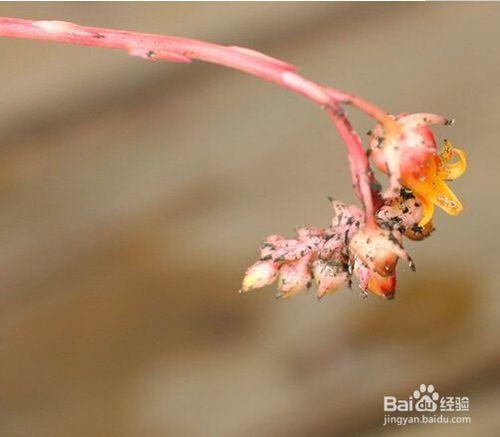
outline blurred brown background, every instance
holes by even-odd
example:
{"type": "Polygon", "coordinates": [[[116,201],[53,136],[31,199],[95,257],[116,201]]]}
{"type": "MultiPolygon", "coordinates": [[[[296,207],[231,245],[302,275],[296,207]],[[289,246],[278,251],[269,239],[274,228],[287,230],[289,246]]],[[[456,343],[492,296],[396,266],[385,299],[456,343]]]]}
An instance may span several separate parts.
{"type": "MultiPolygon", "coordinates": [[[[272,288],[244,296],[236,294],[244,269],[255,259],[259,242],[269,233],[291,234],[299,224],[326,225],[331,218],[327,195],[353,202],[343,144],[321,110],[301,98],[255,78],[207,64],[183,65],[147,62],[118,52],[20,40],[0,39],[0,148],[0,436],[260,436],[423,435],[494,436],[500,427],[500,376],[498,220],[500,86],[500,5],[496,3],[371,4],[285,3],[2,3],[0,16],[76,21],[82,24],[188,36],[257,49],[299,65],[306,76],[359,94],[392,112],[439,112],[457,118],[455,127],[439,130],[469,153],[470,169],[453,187],[465,204],[464,214],[456,219],[437,212],[437,232],[426,242],[407,244],[419,268],[414,275],[401,265],[397,300],[359,299],[357,290],[344,291],[319,303],[311,294],[277,303],[272,288]],[[382,428],[384,394],[407,398],[420,383],[433,383],[441,394],[470,396],[472,425],[432,425],[382,428]]],[[[372,126],[369,120],[350,110],[360,134],[372,126]]]]}

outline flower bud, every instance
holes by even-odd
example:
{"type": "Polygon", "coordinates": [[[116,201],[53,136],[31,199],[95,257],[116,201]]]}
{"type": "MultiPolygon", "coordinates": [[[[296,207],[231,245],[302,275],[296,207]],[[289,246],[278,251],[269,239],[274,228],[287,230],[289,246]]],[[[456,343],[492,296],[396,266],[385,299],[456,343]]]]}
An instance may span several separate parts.
{"type": "Polygon", "coordinates": [[[316,260],[313,264],[313,274],[317,288],[317,296],[319,300],[326,295],[340,290],[346,286],[348,279],[348,274],[344,268],[337,263],[330,261],[316,260]]]}
{"type": "Polygon", "coordinates": [[[353,273],[358,278],[359,286],[363,291],[370,292],[388,299],[393,299],[395,295],[396,283],[396,275],[382,276],[370,269],[358,259],[354,263],[353,273]]]}
{"type": "Polygon", "coordinates": [[[357,207],[353,205],[346,205],[342,202],[331,199],[332,207],[334,212],[334,216],[332,219],[332,226],[335,227],[344,226],[349,228],[353,226],[356,227],[362,220],[363,216],[363,212],[357,207]]]}
{"type": "Polygon", "coordinates": [[[251,266],[247,270],[245,274],[240,292],[246,292],[254,289],[261,288],[272,283],[276,279],[278,272],[278,268],[276,264],[272,262],[268,261],[257,261],[251,266]]]}
{"type": "Polygon", "coordinates": [[[309,262],[311,258],[311,254],[308,254],[300,260],[283,265],[280,270],[278,281],[278,288],[282,293],[277,295],[277,297],[286,298],[296,294],[310,287],[312,279],[311,272],[309,266],[309,262]]]}
{"type": "Polygon", "coordinates": [[[394,272],[398,258],[402,258],[410,261],[408,256],[392,232],[380,228],[375,230],[365,229],[356,233],[351,240],[349,247],[352,252],[370,269],[382,276],[391,276],[394,272]]]}

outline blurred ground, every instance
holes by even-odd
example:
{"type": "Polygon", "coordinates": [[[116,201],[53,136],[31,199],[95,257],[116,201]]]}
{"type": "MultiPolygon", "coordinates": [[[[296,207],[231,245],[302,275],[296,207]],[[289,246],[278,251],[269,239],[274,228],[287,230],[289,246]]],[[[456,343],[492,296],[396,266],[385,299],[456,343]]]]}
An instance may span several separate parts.
{"type": "MultiPolygon", "coordinates": [[[[356,292],[345,291],[318,303],[311,294],[276,303],[272,288],[240,297],[236,292],[244,269],[254,260],[260,240],[269,233],[290,233],[299,224],[327,225],[331,216],[326,196],[353,201],[343,146],[334,129],[314,105],[274,86],[242,74],[199,63],[190,66],[148,62],[116,52],[27,41],[1,40],[0,161],[0,436],[290,436],[321,435],[498,436],[500,399],[500,360],[498,271],[498,144],[500,49],[500,5],[493,3],[374,4],[202,3],[1,3],[0,16],[67,20],[89,25],[182,35],[254,48],[298,64],[305,76],[357,93],[392,112],[439,112],[455,117],[458,123],[445,134],[467,150],[471,166],[467,175],[452,185],[465,204],[465,213],[456,219],[437,213],[437,232],[423,243],[409,245],[418,268],[414,275],[401,266],[397,300],[359,299],[356,292]],[[433,383],[441,394],[470,396],[472,425],[383,428],[382,396],[392,394],[406,399],[420,383],[433,383]]],[[[360,133],[372,126],[363,116],[352,114],[360,133]]]]}

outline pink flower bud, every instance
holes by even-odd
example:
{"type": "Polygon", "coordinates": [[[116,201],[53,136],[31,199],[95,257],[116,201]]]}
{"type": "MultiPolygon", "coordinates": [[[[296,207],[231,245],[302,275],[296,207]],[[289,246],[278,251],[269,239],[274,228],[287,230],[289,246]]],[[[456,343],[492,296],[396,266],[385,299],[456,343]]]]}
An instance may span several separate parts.
{"type": "Polygon", "coordinates": [[[353,271],[354,275],[358,278],[360,288],[364,291],[373,293],[386,298],[387,299],[393,299],[395,295],[396,283],[396,275],[386,276],[382,276],[370,269],[358,259],[355,260],[353,271]]]}
{"type": "Polygon", "coordinates": [[[345,205],[344,203],[331,199],[332,203],[332,207],[334,212],[334,216],[332,219],[332,226],[335,227],[341,226],[345,226],[349,227],[358,223],[363,220],[363,212],[357,207],[353,205],[345,205]]]}
{"type": "Polygon", "coordinates": [[[340,290],[347,285],[348,278],[348,274],[343,267],[334,262],[320,260],[316,260],[313,264],[312,272],[317,286],[317,296],[319,300],[326,295],[340,290]]]}
{"type": "Polygon", "coordinates": [[[311,254],[308,254],[299,260],[288,264],[284,264],[281,268],[278,280],[278,289],[283,293],[277,296],[279,297],[286,298],[296,294],[310,287],[312,279],[311,270],[310,272],[309,262],[311,258],[311,254]]]}
{"type": "Polygon", "coordinates": [[[332,258],[339,259],[343,258],[342,250],[345,244],[345,235],[341,234],[334,234],[323,244],[319,253],[319,257],[323,259],[330,259],[332,258]]]}
{"type": "Polygon", "coordinates": [[[246,292],[254,289],[261,288],[272,283],[276,279],[278,272],[278,268],[276,264],[272,262],[268,261],[257,261],[251,266],[247,270],[245,274],[240,292],[246,292]]]}
{"type": "Polygon", "coordinates": [[[391,276],[394,272],[398,258],[402,258],[411,261],[407,254],[397,240],[394,234],[389,231],[380,228],[375,230],[365,229],[356,233],[351,240],[349,247],[351,252],[353,252],[369,269],[373,270],[382,276],[391,276]]]}

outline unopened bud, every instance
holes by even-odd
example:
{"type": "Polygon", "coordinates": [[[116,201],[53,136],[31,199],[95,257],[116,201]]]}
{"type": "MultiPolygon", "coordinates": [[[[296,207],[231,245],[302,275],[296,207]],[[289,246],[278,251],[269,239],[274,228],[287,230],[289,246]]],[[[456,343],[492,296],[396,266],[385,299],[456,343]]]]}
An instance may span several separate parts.
{"type": "Polygon", "coordinates": [[[277,266],[273,262],[267,261],[257,261],[251,266],[247,269],[244,277],[242,285],[241,292],[246,292],[254,289],[261,288],[272,283],[276,279],[278,271],[277,266]]]}
{"type": "Polygon", "coordinates": [[[326,295],[340,290],[346,286],[348,275],[346,271],[340,266],[331,262],[320,260],[316,260],[313,265],[313,273],[317,288],[317,296],[319,300],[326,295]]]}
{"type": "Polygon", "coordinates": [[[309,288],[312,280],[312,276],[308,265],[312,254],[308,254],[301,259],[295,262],[283,265],[280,270],[278,281],[278,289],[283,293],[281,297],[289,297],[309,288]]]}

